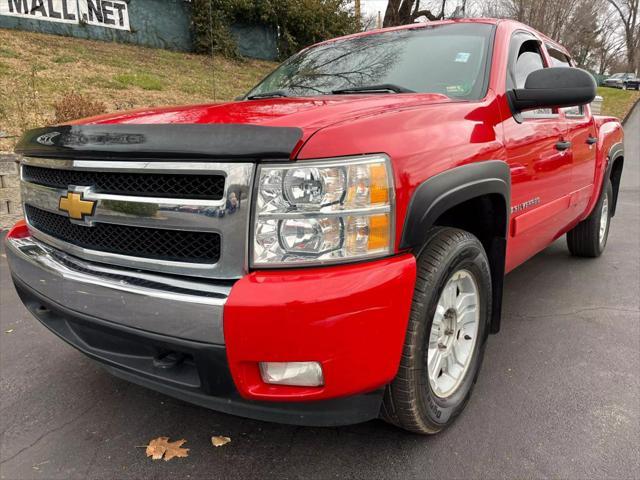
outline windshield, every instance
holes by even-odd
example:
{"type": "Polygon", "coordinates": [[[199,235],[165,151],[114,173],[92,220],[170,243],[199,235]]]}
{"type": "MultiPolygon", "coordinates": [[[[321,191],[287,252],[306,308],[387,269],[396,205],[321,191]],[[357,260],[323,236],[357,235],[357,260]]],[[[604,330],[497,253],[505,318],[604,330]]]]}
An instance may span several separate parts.
{"type": "Polygon", "coordinates": [[[335,41],[309,48],[287,60],[246,96],[259,96],[273,92],[279,96],[310,96],[326,94],[341,90],[384,85],[394,86],[396,91],[410,91],[426,93],[441,93],[453,98],[476,99],[482,98],[486,92],[486,77],[488,73],[488,58],[492,43],[494,27],[488,24],[448,24],[405,30],[391,31],[335,41]]]}

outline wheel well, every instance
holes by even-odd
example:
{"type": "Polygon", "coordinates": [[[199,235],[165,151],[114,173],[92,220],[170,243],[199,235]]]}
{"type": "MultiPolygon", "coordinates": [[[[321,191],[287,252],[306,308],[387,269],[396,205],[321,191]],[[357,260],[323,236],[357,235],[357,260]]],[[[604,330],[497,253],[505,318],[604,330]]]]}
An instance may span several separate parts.
{"type": "Polygon", "coordinates": [[[611,216],[615,215],[620,185],[624,159],[622,156],[618,156],[613,162],[612,168],[609,177],[612,183],[613,191],[613,203],[611,209],[611,216]]]}
{"type": "Polygon", "coordinates": [[[444,212],[434,223],[435,226],[446,226],[458,228],[469,232],[475,235],[482,243],[487,253],[490,251],[492,243],[495,237],[505,237],[506,233],[506,207],[504,198],[500,195],[496,194],[492,194],[474,198],[459,204],[444,212]]]}
{"type": "Polygon", "coordinates": [[[489,194],[470,199],[452,207],[440,215],[434,223],[434,226],[447,226],[461,229],[471,233],[479,239],[486,251],[491,269],[492,283],[492,315],[490,333],[497,333],[500,328],[502,294],[505,266],[507,225],[508,219],[506,200],[501,194],[489,194]]]}

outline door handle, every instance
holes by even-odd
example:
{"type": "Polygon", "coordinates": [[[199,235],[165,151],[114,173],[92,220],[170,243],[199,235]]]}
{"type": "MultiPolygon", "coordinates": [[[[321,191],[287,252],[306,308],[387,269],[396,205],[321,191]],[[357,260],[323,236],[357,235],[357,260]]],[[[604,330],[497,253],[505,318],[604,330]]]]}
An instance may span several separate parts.
{"type": "Polygon", "coordinates": [[[586,142],[588,145],[592,145],[596,143],[597,143],[598,140],[597,137],[594,137],[590,135],[589,136],[586,141],[586,142]]]}
{"type": "Polygon", "coordinates": [[[571,146],[572,145],[570,141],[558,141],[555,145],[556,149],[560,151],[563,151],[569,149],[571,146]]]}

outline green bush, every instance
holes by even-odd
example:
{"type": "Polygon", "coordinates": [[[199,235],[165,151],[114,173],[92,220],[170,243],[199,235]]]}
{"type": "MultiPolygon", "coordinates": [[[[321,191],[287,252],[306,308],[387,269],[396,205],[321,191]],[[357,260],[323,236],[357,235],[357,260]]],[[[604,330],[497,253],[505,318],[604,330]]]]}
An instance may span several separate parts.
{"type": "Polygon", "coordinates": [[[235,23],[265,25],[273,27],[277,33],[280,58],[286,58],[307,46],[331,38],[356,32],[359,26],[347,0],[194,0],[192,19],[196,50],[202,53],[211,53],[212,45],[215,52],[230,57],[238,56],[237,48],[229,27],[235,23]]]}

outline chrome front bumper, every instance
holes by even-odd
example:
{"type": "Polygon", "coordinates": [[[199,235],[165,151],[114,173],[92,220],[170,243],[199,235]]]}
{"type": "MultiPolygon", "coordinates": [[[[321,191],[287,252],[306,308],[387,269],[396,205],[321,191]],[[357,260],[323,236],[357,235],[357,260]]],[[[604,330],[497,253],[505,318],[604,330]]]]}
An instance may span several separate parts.
{"type": "Polygon", "coordinates": [[[223,308],[231,289],[229,284],[217,284],[204,281],[117,268],[78,259],[42,243],[32,237],[7,240],[7,256],[13,276],[43,296],[71,310],[96,317],[112,323],[168,336],[220,345],[224,344],[223,321],[223,308]]]}

